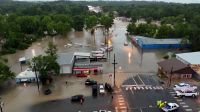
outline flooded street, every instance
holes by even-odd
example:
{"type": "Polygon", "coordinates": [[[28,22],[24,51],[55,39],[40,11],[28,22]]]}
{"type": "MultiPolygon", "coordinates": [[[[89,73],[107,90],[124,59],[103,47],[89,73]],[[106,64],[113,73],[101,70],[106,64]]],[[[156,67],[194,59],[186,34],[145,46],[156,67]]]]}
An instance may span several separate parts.
{"type": "MultiPolygon", "coordinates": [[[[118,86],[125,80],[133,73],[156,73],[157,69],[157,62],[161,60],[163,56],[169,50],[149,50],[142,53],[134,46],[128,40],[125,34],[126,32],[126,27],[129,23],[115,20],[114,24],[110,31],[112,34],[112,38],[111,38],[114,49],[110,53],[108,62],[103,62],[103,75],[91,76],[91,77],[99,82],[110,82],[110,79],[108,78],[108,74],[113,72],[113,55],[115,52],[116,58],[116,62],[118,63],[116,66],[116,81],[118,86]],[[124,46],[124,41],[128,41],[128,46],[124,46]]],[[[2,94],[3,99],[5,104],[4,108],[5,112],[32,112],[28,109],[33,105],[42,102],[50,100],[68,98],[77,93],[81,93],[87,96],[91,96],[91,89],[84,86],[85,78],[78,78],[71,76],[63,76],[61,77],[56,77],[55,90],[51,95],[46,96],[41,93],[38,93],[37,88],[34,84],[28,84],[26,88],[24,85],[20,85],[13,88],[13,89],[2,94]],[[65,82],[67,80],[69,81],[69,85],[65,86],[65,82]]],[[[21,69],[20,65],[18,61],[20,57],[26,57],[26,59],[30,59],[35,56],[43,54],[46,48],[49,41],[53,41],[57,46],[59,53],[80,51],[83,52],[89,52],[92,50],[96,50],[100,48],[103,41],[104,43],[104,38],[103,33],[101,29],[97,29],[95,32],[95,36],[91,35],[88,31],[80,32],[72,32],[67,36],[63,36],[47,37],[38,41],[34,43],[27,49],[23,51],[18,51],[17,53],[5,56],[8,60],[8,64],[12,71],[17,74],[21,72],[21,69]],[[83,45],[83,47],[73,46],[70,48],[64,47],[68,43],[79,43],[83,45]]],[[[22,69],[23,70],[26,68],[24,66],[22,69]]]]}

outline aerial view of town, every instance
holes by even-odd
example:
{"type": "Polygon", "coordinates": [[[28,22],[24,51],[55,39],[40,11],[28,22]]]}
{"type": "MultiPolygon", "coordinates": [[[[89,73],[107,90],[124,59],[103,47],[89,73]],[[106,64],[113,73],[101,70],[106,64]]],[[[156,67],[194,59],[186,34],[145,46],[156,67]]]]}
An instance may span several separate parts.
{"type": "Polygon", "coordinates": [[[200,112],[200,0],[143,0],[136,1],[123,0],[119,1],[107,0],[24,0],[0,0],[0,112],[200,112]]]}

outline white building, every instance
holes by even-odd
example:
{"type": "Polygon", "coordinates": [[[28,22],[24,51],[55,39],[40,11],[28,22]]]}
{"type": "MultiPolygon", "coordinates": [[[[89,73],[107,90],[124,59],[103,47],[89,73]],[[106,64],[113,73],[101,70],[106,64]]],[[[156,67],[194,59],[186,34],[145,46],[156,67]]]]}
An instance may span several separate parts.
{"type": "MultiPolygon", "coordinates": [[[[33,71],[29,68],[26,69],[26,70],[18,74],[15,79],[17,83],[24,82],[36,82],[37,81],[36,78],[35,72],[33,71]]],[[[38,75],[38,74],[37,73],[37,75],[38,75]]],[[[38,78],[38,80],[39,80],[39,79],[38,78]]]]}
{"type": "Polygon", "coordinates": [[[199,79],[200,81],[200,51],[196,52],[192,52],[184,53],[176,54],[176,58],[183,62],[183,63],[188,64],[194,71],[194,75],[193,73],[194,78],[199,79]]]}

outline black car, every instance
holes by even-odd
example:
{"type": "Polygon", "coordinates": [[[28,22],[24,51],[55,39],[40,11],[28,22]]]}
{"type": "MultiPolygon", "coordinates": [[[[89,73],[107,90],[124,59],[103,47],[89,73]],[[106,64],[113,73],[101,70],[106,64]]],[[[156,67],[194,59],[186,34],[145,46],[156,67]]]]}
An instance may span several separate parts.
{"type": "Polygon", "coordinates": [[[71,99],[72,102],[79,102],[84,101],[84,96],[82,95],[74,95],[76,96],[72,96],[71,99]]]}
{"type": "Polygon", "coordinates": [[[85,82],[85,85],[96,85],[97,83],[97,81],[89,79],[88,78],[85,82]]]}
{"type": "Polygon", "coordinates": [[[113,92],[113,89],[111,85],[107,83],[105,83],[105,90],[109,92],[113,92]]]}
{"type": "Polygon", "coordinates": [[[49,89],[46,89],[44,92],[45,95],[48,95],[52,93],[53,92],[49,89]]]}

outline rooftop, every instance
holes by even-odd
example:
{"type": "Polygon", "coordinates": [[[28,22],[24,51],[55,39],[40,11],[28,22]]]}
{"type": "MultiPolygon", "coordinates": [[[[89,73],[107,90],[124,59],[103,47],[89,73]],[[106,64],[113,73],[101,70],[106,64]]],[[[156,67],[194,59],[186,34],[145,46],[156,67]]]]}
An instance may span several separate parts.
{"type": "Polygon", "coordinates": [[[171,73],[171,71],[174,72],[182,69],[188,67],[188,65],[175,58],[173,58],[171,59],[162,61],[157,64],[164,69],[167,73],[171,73]]]}
{"type": "Polygon", "coordinates": [[[141,40],[143,44],[179,44],[181,41],[181,39],[156,39],[142,36],[135,36],[135,38],[141,40]]]}
{"type": "Polygon", "coordinates": [[[194,52],[184,53],[176,54],[177,58],[182,58],[180,59],[187,62],[187,63],[195,65],[196,64],[200,64],[200,51],[198,52],[194,52]]]}
{"type": "Polygon", "coordinates": [[[59,65],[73,64],[71,63],[73,63],[74,53],[58,53],[58,56],[57,61],[59,65]]]}

